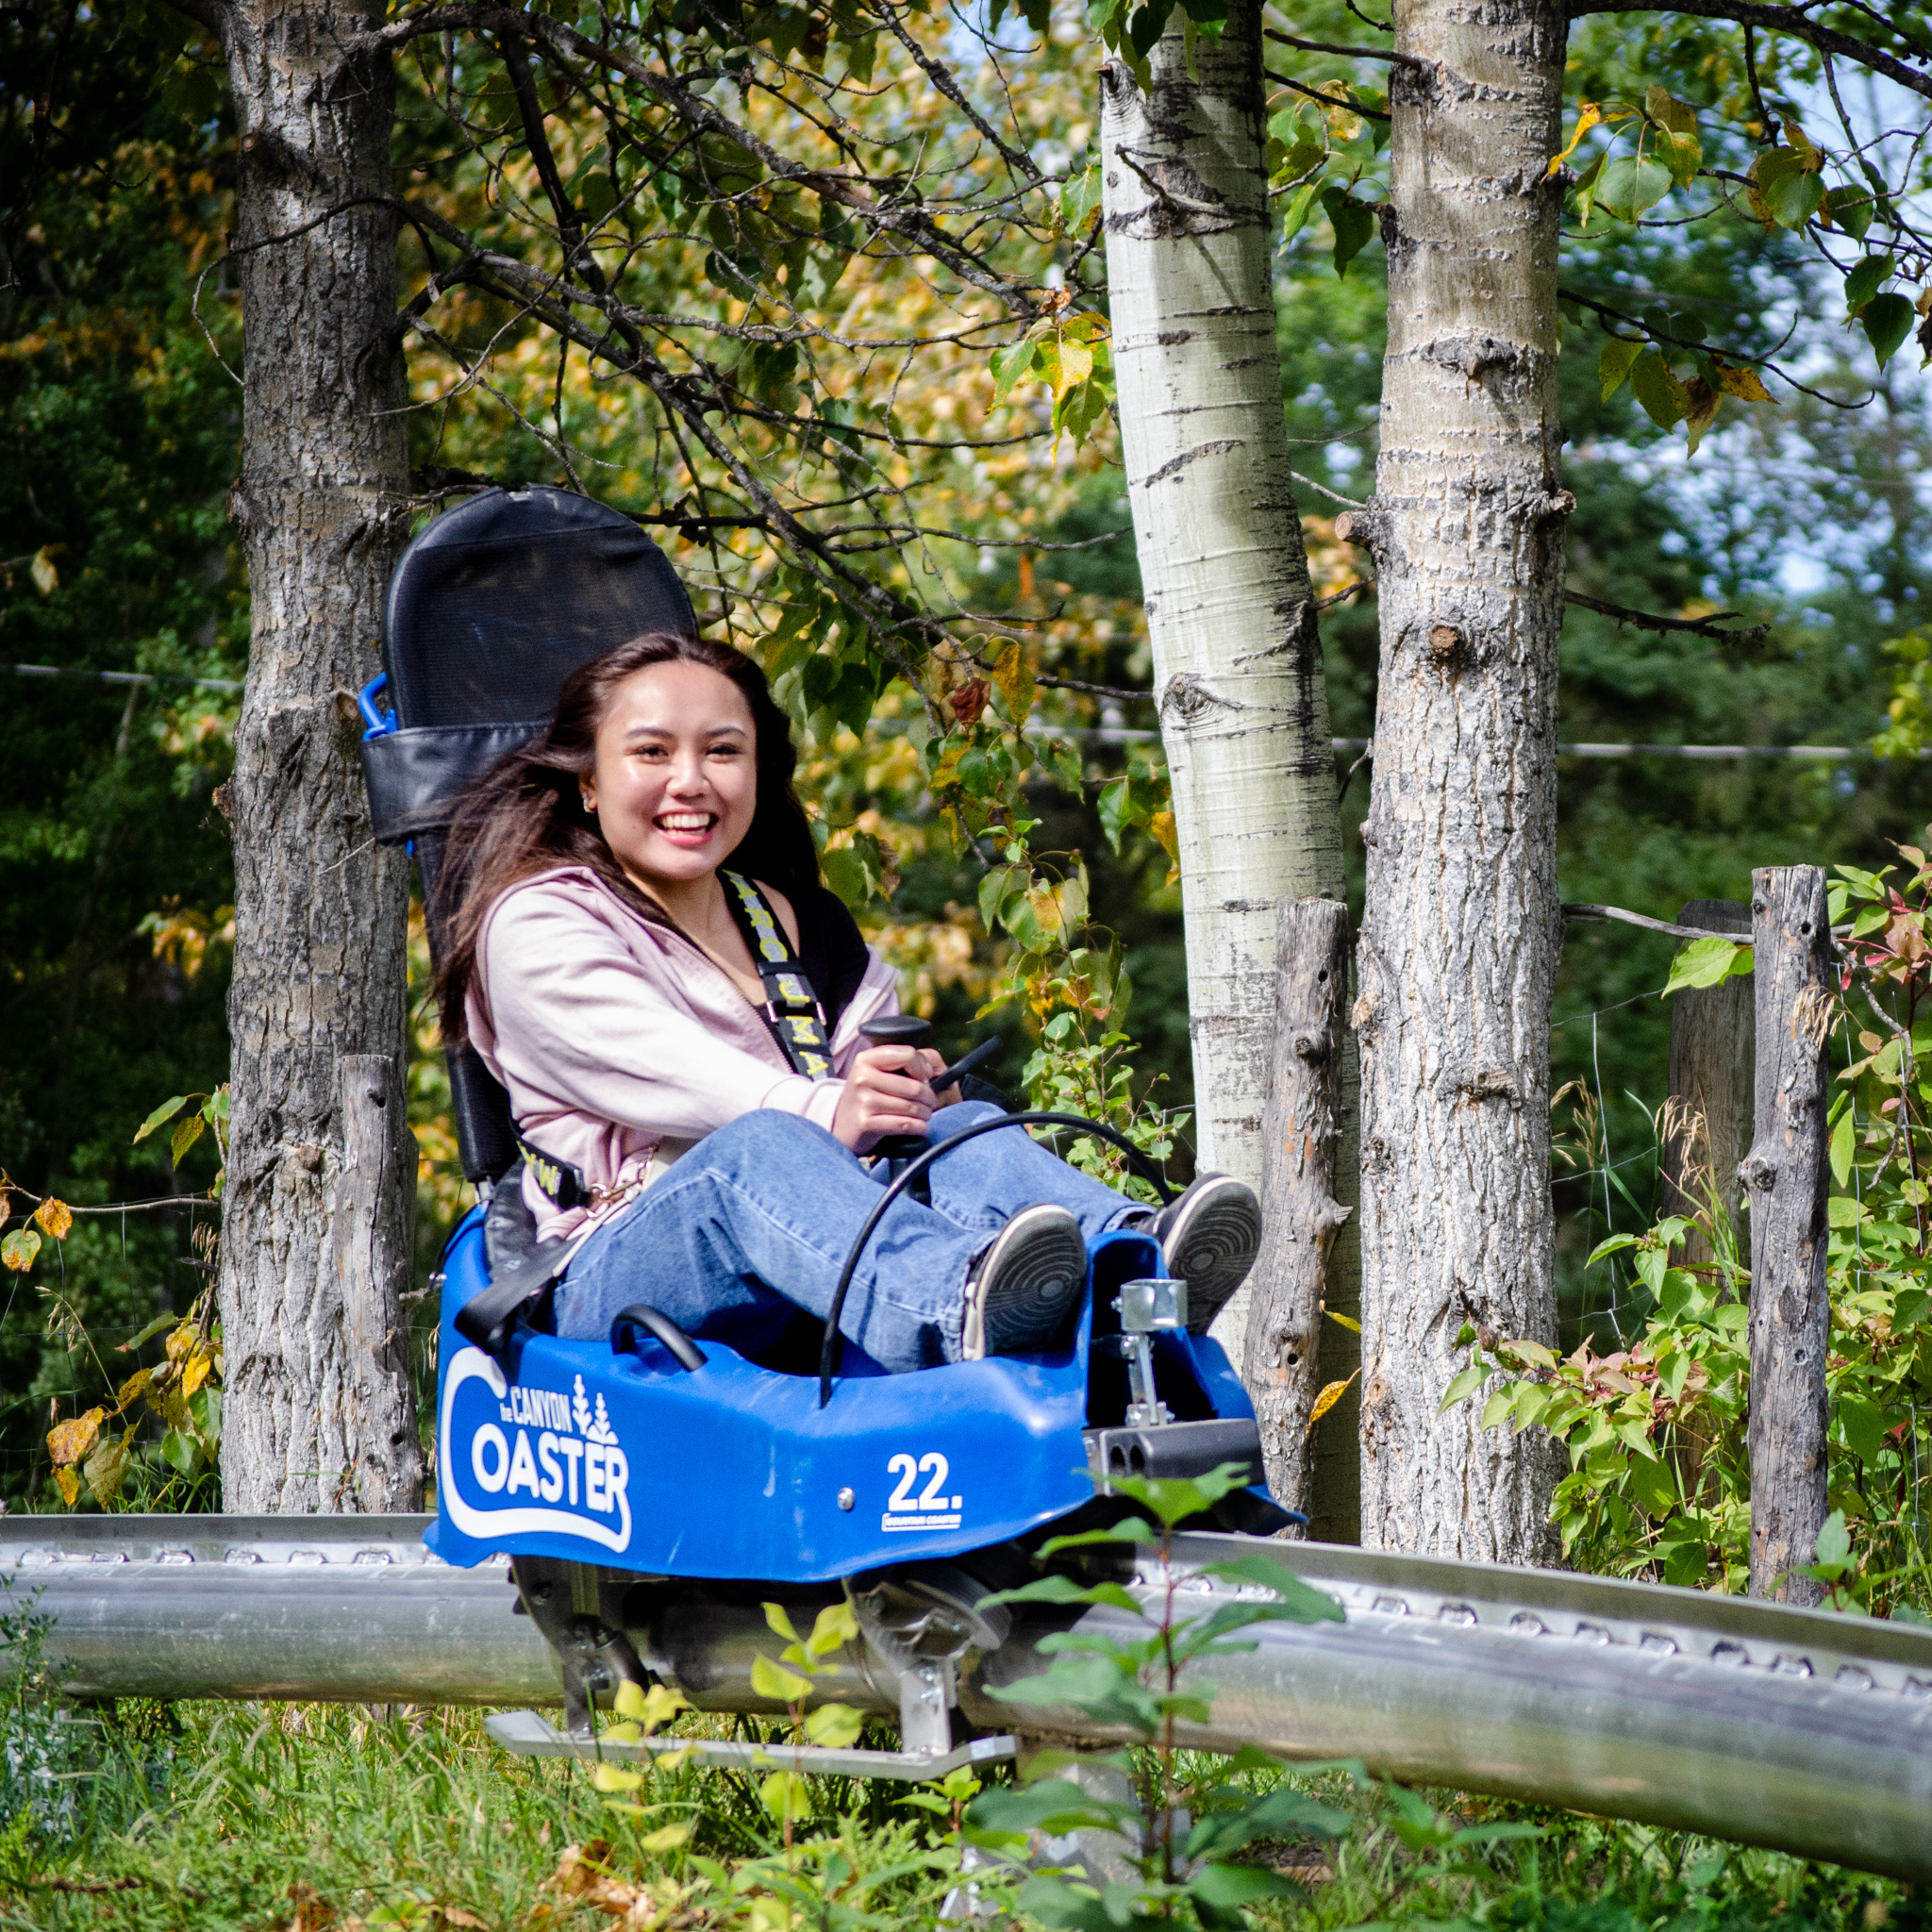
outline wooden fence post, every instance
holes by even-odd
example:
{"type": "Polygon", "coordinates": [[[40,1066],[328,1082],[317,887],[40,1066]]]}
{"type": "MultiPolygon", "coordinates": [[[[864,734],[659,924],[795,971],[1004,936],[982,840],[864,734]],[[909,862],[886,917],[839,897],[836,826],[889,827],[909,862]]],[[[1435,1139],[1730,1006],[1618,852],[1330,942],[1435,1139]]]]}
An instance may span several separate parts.
{"type": "MultiPolygon", "coordinates": [[[[1359,1536],[1358,1389],[1353,1384],[1324,1421],[1321,1461],[1314,1460],[1310,1416],[1321,1386],[1349,1379],[1360,1365],[1359,1335],[1337,1323],[1324,1323],[1324,1292],[1344,1272],[1331,1249],[1353,1211],[1337,1194],[1355,1195],[1346,1056],[1350,933],[1346,907],[1331,899],[1282,900],[1277,908],[1275,958],[1276,1013],[1263,1124],[1262,1246],[1252,1274],[1242,1377],[1256,1404],[1270,1489],[1283,1504],[1309,1511],[1311,1534],[1328,1541],[1357,1541],[1359,1536]]],[[[1353,1317],[1358,1308],[1358,1285],[1342,1310],[1353,1317]]]]}
{"type": "MultiPolygon", "coordinates": [[[[1734,1229],[1741,1233],[1740,1168],[1754,1136],[1754,979],[1744,974],[1709,988],[1687,990],[1673,996],[1669,1070],[1670,1114],[1664,1141],[1661,1177],[1663,1212],[1695,1217],[1707,1211],[1707,1194],[1715,1191],[1729,1213],[1734,1229]]],[[[1750,937],[1752,908],[1737,901],[1699,900],[1686,903],[1678,916],[1679,924],[1750,937]]],[[[1712,1249],[1700,1225],[1685,1238],[1684,1259],[1691,1266],[1712,1260],[1712,1249]]]]}
{"type": "Polygon", "coordinates": [[[384,1200],[414,1200],[416,1147],[408,1124],[408,1097],[399,1056],[348,1055],[337,1060],[334,1088],[344,1155],[332,1190],[329,1222],[346,1339],[342,1371],[341,1432],[350,1460],[325,1507],[333,1511],[374,1513],[418,1510],[422,1506],[423,1467],[413,1402],[408,1399],[408,1321],[402,1296],[409,1279],[411,1214],[390,1218],[378,1211],[384,1200]]]}
{"type": "Polygon", "coordinates": [[[1752,1269],[1749,1318],[1750,1397],[1748,1441],[1752,1493],[1750,1593],[1807,1606],[1823,1599],[1821,1583],[1792,1570],[1815,1560],[1817,1536],[1826,1515],[1826,1358],[1830,1316],[1826,1276],[1828,1041],[1835,984],[1824,874],[1814,866],[1755,870],[1752,897],[1756,1028],[1755,1137],[1740,1173],[1749,1191],[1752,1269]]]}

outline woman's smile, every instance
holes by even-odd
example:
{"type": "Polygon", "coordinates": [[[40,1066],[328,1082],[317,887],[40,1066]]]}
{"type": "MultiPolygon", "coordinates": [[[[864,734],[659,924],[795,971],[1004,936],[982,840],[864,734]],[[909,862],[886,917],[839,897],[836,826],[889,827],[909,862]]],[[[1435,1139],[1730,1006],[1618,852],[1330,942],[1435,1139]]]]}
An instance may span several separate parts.
{"type": "Polygon", "coordinates": [[[619,685],[596,731],[594,767],[580,783],[584,805],[594,816],[606,843],[629,877],[675,916],[715,910],[712,874],[745,838],[757,807],[756,732],[749,707],[735,684],[708,665],[677,661],[643,668],[619,685]]]}

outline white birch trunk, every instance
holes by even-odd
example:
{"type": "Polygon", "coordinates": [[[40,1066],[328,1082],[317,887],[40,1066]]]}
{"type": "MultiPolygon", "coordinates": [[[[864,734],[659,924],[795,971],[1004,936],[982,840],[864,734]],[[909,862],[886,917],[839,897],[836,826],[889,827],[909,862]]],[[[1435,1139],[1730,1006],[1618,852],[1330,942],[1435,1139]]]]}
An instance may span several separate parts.
{"type": "MultiPolygon", "coordinates": [[[[1257,0],[1237,0],[1220,42],[1196,40],[1196,80],[1189,75],[1179,15],[1151,54],[1152,92],[1144,95],[1117,58],[1102,67],[1103,208],[1124,453],[1179,844],[1199,1164],[1261,1185],[1261,1125],[1271,1058],[1275,908],[1283,898],[1344,894],[1340,824],[1319,636],[1289,462],[1271,275],[1257,0]]],[[[1243,1360],[1245,1289],[1215,1325],[1234,1362],[1243,1360]]]]}
{"type": "Polygon", "coordinates": [[[1557,251],[1560,187],[1546,175],[1557,140],[1566,22],[1555,0],[1396,0],[1391,204],[1382,214],[1389,262],[1389,323],[1376,498],[1341,531],[1373,548],[1380,573],[1381,658],[1357,1021],[1362,1069],[1363,1541],[1371,1546],[1512,1561],[1553,1560],[1557,1549],[1546,1517],[1557,1457],[1546,1437],[1479,1430],[1480,1396],[1438,1418],[1443,1390],[1464,1359],[1454,1341],[1465,1321],[1507,1336],[1556,1341],[1548,1164],[1549,1006],[1561,933],[1556,866],[1556,687],[1568,497],[1558,484],[1557,251]]]}

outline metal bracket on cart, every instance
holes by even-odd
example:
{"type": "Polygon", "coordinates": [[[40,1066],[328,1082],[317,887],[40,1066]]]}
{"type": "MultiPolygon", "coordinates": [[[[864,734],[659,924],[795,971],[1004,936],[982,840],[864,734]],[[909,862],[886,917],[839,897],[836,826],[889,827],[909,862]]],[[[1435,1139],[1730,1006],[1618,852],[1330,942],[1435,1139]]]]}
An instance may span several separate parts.
{"type": "Polygon", "coordinates": [[[986,1588],[966,1573],[947,1564],[932,1564],[844,1587],[869,1653],[896,1683],[903,1753],[933,1761],[953,1752],[951,1712],[958,1696],[958,1667],[971,1651],[996,1651],[1010,1633],[1012,1620],[1004,1607],[975,1607],[986,1588]]]}

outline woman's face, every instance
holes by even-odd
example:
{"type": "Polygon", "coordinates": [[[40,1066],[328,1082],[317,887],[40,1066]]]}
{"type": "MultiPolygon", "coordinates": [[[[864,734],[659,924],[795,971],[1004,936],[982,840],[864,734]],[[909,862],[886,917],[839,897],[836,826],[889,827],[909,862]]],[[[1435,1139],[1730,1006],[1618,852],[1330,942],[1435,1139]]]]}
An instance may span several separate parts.
{"type": "Polygon", "coordinates": [[[594,770],[582,782],[583,794],[613,855],[629,877],[647,891],[688,884],[712,874],[744,838],[755,814],[757,788],[754,724],[747,701],[733,681],[708,665],[674,661],[635,672],[619,685],[596,732],[594,770]]]}

